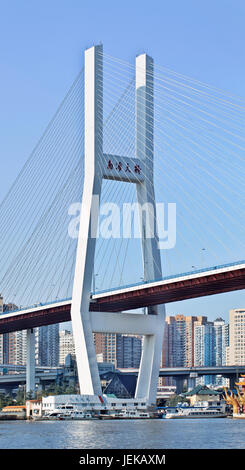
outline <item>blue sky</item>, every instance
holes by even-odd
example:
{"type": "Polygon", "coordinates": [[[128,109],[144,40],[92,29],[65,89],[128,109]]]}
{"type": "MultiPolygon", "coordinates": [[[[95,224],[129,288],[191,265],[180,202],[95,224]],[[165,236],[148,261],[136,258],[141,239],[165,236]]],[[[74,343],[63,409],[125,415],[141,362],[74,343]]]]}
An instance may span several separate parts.
{"type": "MultiPolygon", "coordinates": [[[[167,66],[176,71],[241,96],[245,97],[245,63],[244,59],[245,37],[245,2],[236,0],[150,0],[140,0],[117,2],[109,0],[100,1],[74,0],[31,0],[0,0],[0,72],[1,80],[0,95],[1,165],[2,175],[0,189],[0,201],[5,195],[81,67],[83,49],[102,41],[107,54],[132,62],[136,54],[144,51],[152,55],[159,65],[167,66]]],[[[244,307],[245,301],[244,292],[238,292],[186,302],[166,307],[169,313],[207,314],[211,319],[221,315],[228,319],[228,309],[234,307],[244,307]]]]}

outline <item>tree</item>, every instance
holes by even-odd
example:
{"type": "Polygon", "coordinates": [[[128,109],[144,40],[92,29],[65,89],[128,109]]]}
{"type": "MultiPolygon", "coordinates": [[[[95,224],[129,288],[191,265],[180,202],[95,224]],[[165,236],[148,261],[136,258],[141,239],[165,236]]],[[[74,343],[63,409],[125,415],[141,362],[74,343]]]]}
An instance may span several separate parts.
{"type": "Polygon", "coordinates": [[[16,404],[19,405],[24,404],[25,401],[24,390],[19,388],[16,395],[16,404]]]}
{"type": "Polygon", "coordinates": [[[176,406],[178,402],[179,403],[189,403],[187,399],[186,398],[181,396],[182,395],[174,395],[173,397],[169,398],[166,402],[166,406],[176,406]]]}
{"type": "Polygon", "coordinates": [[[65,394],[74,394],[78,393],[76,391],[76,385],[74,384],[69,384],[69,386],[67,386],[65,390],[65,394]]]}
{"type": "Polygon", "coordinates": [[[13,405],[14,403],[14,401],[12,397],[8,394],[0,394],[0,409],[1,409],[6,406],[13,405]]]}

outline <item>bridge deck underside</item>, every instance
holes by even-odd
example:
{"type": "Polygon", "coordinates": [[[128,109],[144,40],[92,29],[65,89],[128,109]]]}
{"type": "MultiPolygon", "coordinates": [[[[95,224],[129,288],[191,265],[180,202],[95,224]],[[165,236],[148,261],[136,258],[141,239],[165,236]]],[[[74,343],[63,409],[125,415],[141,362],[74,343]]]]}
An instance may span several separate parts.
{"type": "MultiPolygon", "coordinates": [[[[104,295],[91,301],[90,306],[90,311],[113,312],[117,312],[165,303],[169,303],[194,298],[243,289],[245,288],[245,268],[188,279],[178,280],[174,282],[156,285],[153,285],[135,290],[127,290],[113,294],[108,295],[104,295]]],[[[0,318],[0,334],[57,323],[71,321],[70,310],[71,305],[68,301],[66,305],[52,305],[48,307],[30,310],[23,312],[18,312],[6,317],[0,318]]]]}
{"type": "Polygon", "coordinates": [[[31,310],[22,314],[20,313],[14,314],[6,318],[0,318],[0,334],[7,333],[15,331],[28,329],[47,325],[69,321],[71,320],[70,311],[70,304],[63,306],[53,306],[49,308],[31,311],[31,310]]]}
{"type": "Polygon", "coordinates": [[[238,290],[245,288],[245,268],[237,270],[200,277],[191,279],[187,279],[155,286],[149,286],[149,288],[138,289],[133,291],[123,292],[99,298],[90,304],[90,310],[94,311],[117,312],[147,306],[151,306],[159,304],[168,303],[221,293],[238,290]]]}

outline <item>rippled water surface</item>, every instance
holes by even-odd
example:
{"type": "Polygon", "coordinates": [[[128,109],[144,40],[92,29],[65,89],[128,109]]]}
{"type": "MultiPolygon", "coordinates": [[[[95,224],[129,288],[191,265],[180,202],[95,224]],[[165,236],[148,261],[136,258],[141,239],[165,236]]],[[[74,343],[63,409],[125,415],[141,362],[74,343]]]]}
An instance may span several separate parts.
{"type": "Polygon", "coordinates": [[[145,449],[197,449],[226,449],[245,449],[245,420],[224,419],[152,420],[95,421],[68,421],[64,422],[46,421],[36,422],[14,421],[0,422],[0,449],[18,448],[33,449],[90,449],[94,448],[105,449],[128,449],[132,448],[145,449]]]}

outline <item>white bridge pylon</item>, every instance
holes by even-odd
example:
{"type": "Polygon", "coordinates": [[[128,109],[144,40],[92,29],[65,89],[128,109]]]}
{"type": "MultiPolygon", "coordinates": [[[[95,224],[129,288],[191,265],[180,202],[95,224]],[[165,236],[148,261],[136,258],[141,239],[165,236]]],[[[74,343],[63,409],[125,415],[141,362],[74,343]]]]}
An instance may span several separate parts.
{"type": "MultiPolygon", "coordinates": [[[[155,208],[155,198],[153,180],[153,159],[154,151],[153,132],[154,128],[153,93],[153,59],[144,53],[136,58],[136,154],[134,159],[121,155],[119,161],[123,163],[121,171],[116,173],[107,163],[109,161],[113,164],[118,157],[114,155],[103,154],[103,110],[103,51],[102,44],[86,49],[85,54],[84,133],[84,147],[85,169],[84,184],[76,258],[71,310],[71,316],[76,354],[80,393],[90,395],[101,395],[102,392],[92,332],[138,334],[144,336],[141,361],[135,394],[135,398],[145,398],[149,404],[155,404],[159,373],[163,336],[165,312],[164,305],[149,307],[146,314],[89,312],[89,308],[94,264],[96,237],[91,237],[91,226],[95,234],[97,231],[98,219],[92,221],[92,206],[94,196],[101,197],[102,178],[130,182],[136,185],[138,204],[155,208]],[[130,162],[136,165],[140,165],[140,174],[125,173],[125,166],[130,162]],[[147,178],[144,177],[144,163],[147,158],[147,178]],[[101,166],[104,172],[101,177],[101,166]]],[[[146,281],[161,278],[162,274],[160,254],[155,237],[149,238],[145,237],[147,216],[141,218],[141,237],[144,277],[146,281]]]]}

